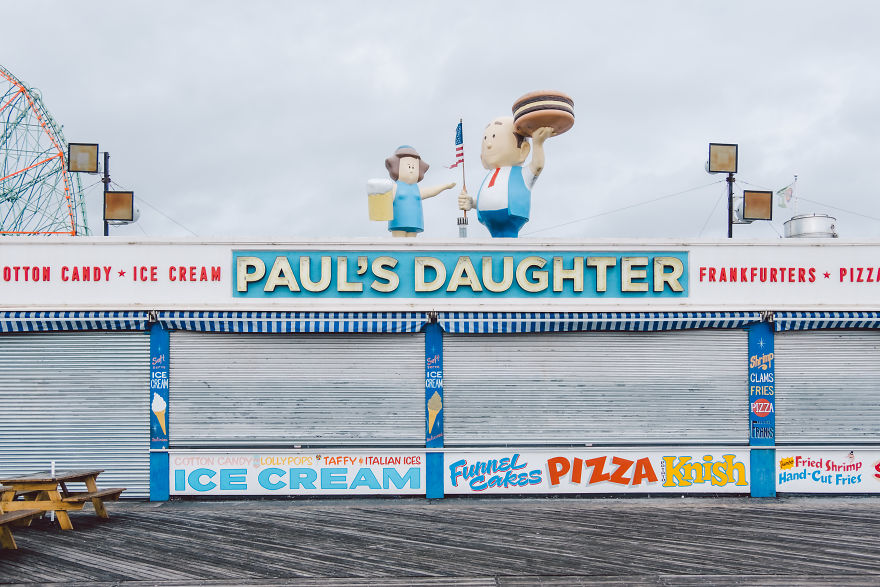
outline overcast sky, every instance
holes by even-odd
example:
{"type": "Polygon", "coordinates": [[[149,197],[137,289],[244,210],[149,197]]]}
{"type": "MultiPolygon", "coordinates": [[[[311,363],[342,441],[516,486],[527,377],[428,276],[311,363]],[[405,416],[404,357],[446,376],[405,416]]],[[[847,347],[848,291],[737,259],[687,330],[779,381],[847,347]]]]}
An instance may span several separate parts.
{"type": "MultiPolygon", "coordinates": [[[[111,155],[111,180],[135,192],[142,214],[137,225],[111,228],[113,235],[231,237],[387,237],[386,223],[368,221],[365,182],[386,175],[384,159],[403,143],[416,147],[431,166],[422,185],[461,181],[461,171],[444,167],[454,162],[454,130],[463,118],[467,183],[473,195],[484,174],[478,157],[483,126],[495,116],[508,115],[515,99],[528,91],[550,88],[568,93],[575,100],[575,127],[546,143],[546,168],[533,190],[531,219],[520,235],[538,238],[670,237],[687,239],[727,237],[726,186],[722,177],[704,172],[709,142],[739,143],[737,188],[779,190],[797,177],[798,212],[835,215],[843,239],[876,238],[880,232],[877,175],[880,127],[880,2],[774,1],[469,2],[93,1],[0,0],[0,63],[29,86],[38,88],[69,142],[96,142],[111,155]]],[[[425,202],[425,232],[418,238],[457,238],[457,188],[425,202]]],[[[774,221],[734,227],[738,239],[777,239],[795,209],[774,207],[774,221]]],[[[101,185],[85,192],[92,233],[101,234],[101,185]]],[[[470,236],[489,237],[471,212],[470,236]]],[[[84,187],[98,179],[84,175],[84,187]]]]}

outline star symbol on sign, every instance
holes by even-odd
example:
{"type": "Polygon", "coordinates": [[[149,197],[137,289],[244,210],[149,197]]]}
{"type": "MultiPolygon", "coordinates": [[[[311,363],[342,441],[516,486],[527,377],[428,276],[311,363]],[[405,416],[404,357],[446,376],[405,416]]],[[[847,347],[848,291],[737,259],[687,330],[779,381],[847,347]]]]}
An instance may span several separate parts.
{"type": "Polygon", "coordinates": [[[760,338],[758,344],[759,348],[763,350],[763,349],[765,345],[763,338],[760,338]]]}
{"type": "Polygon", "coordinates": [[[825,272],[824,275],[825,278],[828,279],[830,278],[830,272],[825,272]]]}
{"type": "Polygon", "coordinates": [[[123,270],[119,270],[118,272],[118,276],[120,277],[124,277],[125,275],[125,271],[123,270]]]}

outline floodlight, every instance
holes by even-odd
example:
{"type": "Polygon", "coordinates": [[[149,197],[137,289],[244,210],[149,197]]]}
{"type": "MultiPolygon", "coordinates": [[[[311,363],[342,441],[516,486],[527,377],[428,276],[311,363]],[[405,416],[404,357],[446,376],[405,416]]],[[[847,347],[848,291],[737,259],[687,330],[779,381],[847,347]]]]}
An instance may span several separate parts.
{"type": "Polygon", "coordinates": [[[743,196],[742,219],[747,221],[762,220],[772,221],[773,197],[773,191],[758,191],[744,190],[743,196]]]}
{"type": "Polygon", "coordinates": [[[706,170],[710,173],[736,173],[738,160],[738,145],[732,144],[709,143],[709,158],[706,170]]]}
{"type": "Polygon", "coordinates": [[[70,172],[98,173],[98,156],[99,148],[98,144],[86,143],[69,143],[67,165],[69,173],[70,172]]]}
{"type": "Polygon", "coordinates": [[[132,191],[104,191],[104,218],[105,222],[112,222],[115,224],[124,224],[136,221],[135,215],[134,196],[132,191]]]}

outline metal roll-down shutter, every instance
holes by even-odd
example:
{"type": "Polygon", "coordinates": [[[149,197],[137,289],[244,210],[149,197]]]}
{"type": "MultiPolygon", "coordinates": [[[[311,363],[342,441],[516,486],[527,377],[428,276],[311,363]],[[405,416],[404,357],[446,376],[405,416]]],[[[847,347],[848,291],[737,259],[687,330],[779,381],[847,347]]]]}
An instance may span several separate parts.
{"type": "Polygon", "coordinates": [[[776,333],[775,341],[776,440],[778,444],[806,443],[819,444],[876,443],[880,437],[880,330],[806,330],[776,333]]]}
{"type": "Polygon", "coordinates": [[[149,337],[146,333],[110,332],[52,332],[54,333],[0,335],[0,474],[15,475],[49,469],[53,460],[57,469],[99,468],[106,470],[99,478],[99,485],[106,487],[119,486],[128,487],[124,497],[146,497],[149,493],[149,337]]]}
{"type": "Polygon", "coordinates": [[[444,376],[445,440],[447,446],[473,445],[608,444],[670,444],[703,443],[744,444],[748,443],[747,338],[744,330],[703,330],[658,332],[582,332],[535,334],[444,335],[444,376]]]}
{"type": "Polygon", "coordinates": [[[405,446],[424,445],[424,334],[243,334],[176,331],[171,333],[170,356],[171,399],[170,412],[171,447],[301,446],[405,446]]]}

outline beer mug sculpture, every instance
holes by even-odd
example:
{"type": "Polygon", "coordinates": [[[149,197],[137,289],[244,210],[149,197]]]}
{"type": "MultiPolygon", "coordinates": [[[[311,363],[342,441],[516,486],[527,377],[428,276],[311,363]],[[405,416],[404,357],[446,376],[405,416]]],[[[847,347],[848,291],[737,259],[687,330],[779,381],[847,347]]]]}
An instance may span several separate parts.
{"type": "Polygon", "coordinates": [[[393,198],[394,182],[389,179],[372,179],[367,182],[369,217],[371,221],[391,221],[393,218],[393,198]]]}

